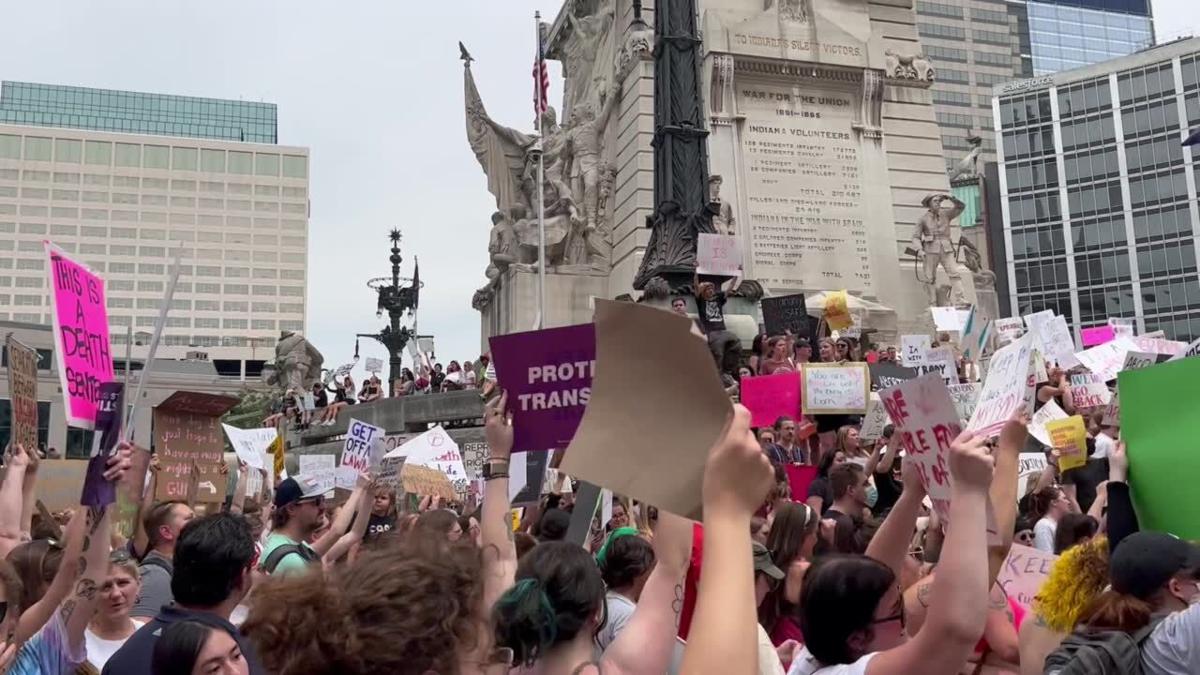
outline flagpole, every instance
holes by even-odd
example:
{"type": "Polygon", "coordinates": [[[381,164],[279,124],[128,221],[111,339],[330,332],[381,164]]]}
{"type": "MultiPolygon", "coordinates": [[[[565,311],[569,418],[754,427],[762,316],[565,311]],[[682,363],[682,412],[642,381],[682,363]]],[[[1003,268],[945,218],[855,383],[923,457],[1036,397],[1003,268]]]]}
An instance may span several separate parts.
{"type": "MultiPolygon", "coordinates": [[[[538,138],[536,146],[538,150],[537,161],[537,211],[539,236],[538,275],[538,329],[544,328],[546,321],[545,289],[546,255],[544,210],[544,149],[542,144],[544,139],[543,116],[539,110],[535,120],[535,126],[538,138]]],[[[535,11],[535,36],[538,52],[539,66],[537,77],[541,77],[540,63],[544,56],[540,26],[540,11],[535,11]]],[[[542,91],[540,78],[534,85],[540,96],[542,91]]]]}

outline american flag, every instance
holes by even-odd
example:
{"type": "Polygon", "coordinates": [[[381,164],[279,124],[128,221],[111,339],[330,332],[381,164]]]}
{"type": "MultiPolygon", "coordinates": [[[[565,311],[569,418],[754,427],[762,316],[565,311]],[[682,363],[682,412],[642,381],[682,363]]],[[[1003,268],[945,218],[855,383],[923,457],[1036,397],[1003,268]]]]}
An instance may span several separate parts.
{"type": "Polygon", "coordinates": [[[549,78],[548,69],[545,58],[545,47],[540,22],[537,34],[537,48],[532,73],[534,84],[534,100],[535,118],[540,121],[541,117],[548,107],[548,98],[549,78]]]}

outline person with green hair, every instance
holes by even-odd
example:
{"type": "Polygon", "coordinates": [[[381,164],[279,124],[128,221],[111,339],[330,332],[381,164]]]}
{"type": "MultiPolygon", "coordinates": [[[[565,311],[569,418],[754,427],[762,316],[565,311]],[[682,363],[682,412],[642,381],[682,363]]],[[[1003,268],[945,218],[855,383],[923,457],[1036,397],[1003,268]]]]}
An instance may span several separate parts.
{"type": "Polygon", "coordinates": [[[601,651],[607,648],[624,629],[633,615],[647,580],[655,566],[656,559],[652,545],[633,527],[622,527],[613,531],[596,557],[606,589],[605,599],[607,614],[607,621],[596,637],[597,644],[601,651]]]}

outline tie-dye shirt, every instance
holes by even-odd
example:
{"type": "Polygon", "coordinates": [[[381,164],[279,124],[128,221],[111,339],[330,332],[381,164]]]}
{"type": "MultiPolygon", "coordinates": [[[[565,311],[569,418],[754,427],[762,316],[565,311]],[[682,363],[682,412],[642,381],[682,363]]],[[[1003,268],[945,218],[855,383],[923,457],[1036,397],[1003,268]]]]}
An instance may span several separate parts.
{"type": "Polygon", "coordinates": [[[72,672],[86,657],[86,649],[83,639],[72,649],[68,643],[65,626],[60,614],[57,610],[48,623],[20,648],[6,675],[59,675],[72,672]]]}

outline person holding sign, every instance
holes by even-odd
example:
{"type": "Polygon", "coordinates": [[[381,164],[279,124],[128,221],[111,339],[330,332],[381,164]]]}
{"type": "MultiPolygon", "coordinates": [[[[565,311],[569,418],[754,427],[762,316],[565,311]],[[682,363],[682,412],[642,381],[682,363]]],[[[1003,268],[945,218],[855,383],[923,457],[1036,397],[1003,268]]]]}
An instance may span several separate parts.
{"type": "Polygon", "coordinates": [[[739,277],[730,278],[719,290],[713,282],[701,282],[698,273],[694,275],[694,286],[698,311],[698,320],[708,342],[710,350],[719,370],[731,379],[736,375],[742,345],[735,334],[727,329],[723,313],[723,309],[727,299],[726,288],[735,289],[740,281],[739,277]]]}

